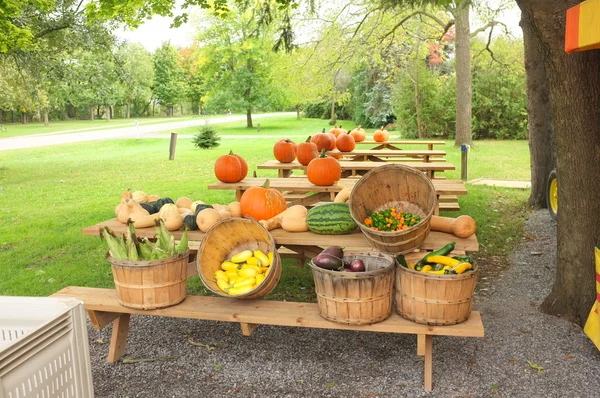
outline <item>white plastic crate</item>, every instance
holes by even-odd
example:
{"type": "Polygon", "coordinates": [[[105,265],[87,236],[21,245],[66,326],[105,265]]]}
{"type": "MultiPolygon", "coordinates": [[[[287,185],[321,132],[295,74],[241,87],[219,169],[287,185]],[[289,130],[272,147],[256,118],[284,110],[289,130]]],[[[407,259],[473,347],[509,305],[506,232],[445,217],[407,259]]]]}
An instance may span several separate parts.
{"type": "Polygon", "coordinates": [[[10,297],[0,296],[0,398],[89,398],[94,397],[86,322],[86,314],[82,301],[71,298],[39,297],[10,297]]]}

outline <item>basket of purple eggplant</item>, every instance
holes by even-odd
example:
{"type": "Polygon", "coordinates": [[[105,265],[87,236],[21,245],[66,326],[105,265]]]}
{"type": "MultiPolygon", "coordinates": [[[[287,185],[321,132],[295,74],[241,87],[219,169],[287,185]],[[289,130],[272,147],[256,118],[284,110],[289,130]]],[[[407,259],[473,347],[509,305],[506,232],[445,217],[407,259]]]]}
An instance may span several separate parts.
{"type": "Polygon", "coordinates": [[[341,247],[331,246],[312,259],[310,264],[314,280],[317,297],[319,312],[322,317],[334,322],[357,325],[370,324],[382,321],[388,318],[392,311],[393,290],[394,282],[394,258],[390,255],[378,252],[344,251],[341,247]]]}

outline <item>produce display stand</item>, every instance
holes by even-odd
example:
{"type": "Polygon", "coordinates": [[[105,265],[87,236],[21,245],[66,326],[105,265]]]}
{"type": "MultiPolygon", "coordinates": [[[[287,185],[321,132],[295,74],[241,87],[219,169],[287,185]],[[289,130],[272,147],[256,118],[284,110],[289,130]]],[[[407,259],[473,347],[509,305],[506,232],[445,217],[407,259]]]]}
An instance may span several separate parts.
{"type": "Polygon", "coordinates": [[[327,155],[334,156],[343,156],[343,158],[355,161],[365,161],[384,162],[393,159],[401,161],[413,161],[430,162],[436,159],[440,159],[447,154],[444,150],[372,150],[364,150],[356,149],[350,152],[330,151],[326,152],[327,155]]]}
{"type": "MultiPolygon", "coordinates": [[[[263,300],[241,300],[233,298],[189,296],[181,303],[167,308],[152,310],[142,310],[120,306],[114,289],[107,289],[80,287],[66,287],[53,295],[73,297],[83,301],[95,328],[99,330],[112,323],[113,327],[107,362],[114,363],[124,355],[131,314],[233,322],[239,323],[243,334],[248,337],[259,325],[289,326],[330,329],[412,334],[417,335],[417,354],[424,357],[424,387],[426,391],[432,391],[433,336],[484,337],[484,330],[480,313],[474,310],[466,322],[449,326],[434,326],[419,324],[402,318],[394,311],[387,320],[369,325],[349,325],[328,321],[320,316],[317,304],[263,300]]],[[[309,232],[291,233],[278,228],[270,232],[283,257],[290,256],[303,260],[313,257],[325,247],[335,245],[366,250],[369,246],[362,232],[357,231],[344,235],[320,235],[309,232]]],[[[405,256],[410,261],[417,261],[428,251],[435,250],[451,241],[456,241],[454,254],[463,254],[467,251],[477,251],[479,246],[475,235],[463,240],[449,234],[432,231],[422,243],[419,250],[405,256]]],[[[107,226],[118,234],[125,233],[126,226],[114,218],[83,229],[83,235],[98,236],[101,226],[107,226]]],[[[204,234],[198,231],[188,231],[190,252],[197,251],[204,234]]],[[[154,237],[154,228],[141,228],[136,230],[137,236],[154,237]]],[[[195,262],[189,262],[188,277],[197,274],[195,262]]],[[[180,238],[182,231],[172,231],[173,236],[180,238]]]]}
{"type": "Polygon", "coordinates": [[[418,140],[400,140],[398,141],[387,141],[383,142],[369,141],[356,142],[356,145],[374,145],[376,146],[370,149],[374,150],[383,149],[400,150],[402,145],[427,145],[429,150],[433,150],[435,145],[445,145],[445,141],[426,140],[428,141],[418,140]]]}
{"type": "MultiPolygon", "coordinates": [[[[357,161],[339,160],[342,171],[342,177],[359,176],[377,167],[387,164],[387,162],[357,161]]],[[[301,170],[305,173],[306,167],[296,161],[289,163],[282,163],[276,160],[271,160],[257,166],[258,169],[274,170],[278,170],[278,177],[283,178],[291,177],[293,170],[301,170]]],[[[397,164],[401,164],[413,167],[426,173],[431,179],[436,178],[434,173],[450,170],[455,170],[456,168],[452,163],[444,162],[416,162],[394,162],[397,164]]]]}
{"type": "MultiPolygon", "coordinates": [[[[298,205],[311,206],[323,201],[333,201],[334,197],[342,188],[336,184],[329,186],[318,186],[313,184],[306,178],[269,178],[269,187],[281,191],[289,205],[298,205]]],[[[439,202],[439,210],[460,210],[456,195],[467,195],[467,190],[463,180],[432,180],[439,202]]],[[[236,190],[236,200],[239,201],[244,191],[253,186],[262,186],[267,178],[246,178],[236,183],[226,183],[218,181],[208,185],[208,189],[223,190],[236,190]]],[[[355,185],[358,179],[354,178],[344,178],[339,181],[346,187],[351,188],[355,185]]]]}

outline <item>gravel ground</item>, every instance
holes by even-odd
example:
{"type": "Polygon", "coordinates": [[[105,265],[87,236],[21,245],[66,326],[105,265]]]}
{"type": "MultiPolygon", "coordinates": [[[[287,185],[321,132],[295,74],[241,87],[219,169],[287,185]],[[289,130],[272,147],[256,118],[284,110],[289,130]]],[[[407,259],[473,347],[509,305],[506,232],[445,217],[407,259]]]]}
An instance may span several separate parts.
{"type": "Polygon", "coordinates": [[[564,319],[541,313],[538,308],[551,289],[555,275],[556,227],[545,210],[531,213],[527,222],[526,235],[510,258],[510,264],[499,274],[479,281],[473,309],[481,311],[486,337],[480,338],[434,337],[433,392],[427,394],[423,388],[423,362],[416,354],[416,336],[298,328],[261,326],[248,338],[242,335],[238,324],[155,317],[132,317],[125,356],[151,359],[166,357],[161,360],[128,364],[120,362],[112,365],[106,363],[111,327],[99,332],[89,326],[93,378],[96,397],[394,397],[598,397],[600,389],[600,354],[580,328],[564,319]],[[189,338],[212,348],[188,343],[189,338]]]}

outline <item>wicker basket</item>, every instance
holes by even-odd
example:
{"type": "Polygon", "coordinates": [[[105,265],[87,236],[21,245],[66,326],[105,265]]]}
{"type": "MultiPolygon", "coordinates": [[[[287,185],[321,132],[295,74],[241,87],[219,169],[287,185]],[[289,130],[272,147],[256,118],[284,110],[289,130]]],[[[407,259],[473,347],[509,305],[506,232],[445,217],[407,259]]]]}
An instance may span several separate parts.
{"type": "Polygon", "coordinates": [[[394,275],[394,260],[392,256],[377,252],[348,252],[344,255],[344,260],[348,262],[358,258],[362,259],[366,268],[366,272],[348,272],[334,271],[321,268],[310,262],[317,295],[319,313],[325,319],[339,323],[358,325],[370,324],[382,321],[388,318],[392,311],[394,275]]]}
{"type": "Polygon", "coordinates": [[[477,277],[476,270],[454,275],[438,275],[415,271],[398,264],[397,263],[395,299],[397,312],[403,317],[420,324],[437,325],[452,325],[466,321],[471,314],[473,297],[477,277]]]}
{"type": "Polygon", "coordinates": [[[182,302],[186,297],[186,285],[189,251],[166,259],[146,261],[115,260],[109,256],[113,274],[117,297],[121,305],[138,309],[156,309],[171,306],[182,302]]]}
{"type": "Polygon", "coordinates": [[[349,201],[350,214],[372,246],[381,251],[394,254],[402,254],[407,253],[419,246],[429,233],[431,217],[434,211],[437,199],[434,186],[428,178],[420,171],[412,167],[398,164],[387,164],[368,172],[358,181],[352,190],[349,201]],[[421,221],[416,225],[405,230],[389,232],[372,230],[363,224],[364,219],[374,211],[384,210],[391,207],[396,207],[401,211],[414,213],[421,216],[421,221]]]}
{"type": "Polygon", "coordinates": [[[256,299],[264,297],[274,289],[280,279],[282,267],[280,257],[276,249],[275,243],[269,232],[256,221],[243,218],[228,218],[218,222],[206,232],[199,249],[197,259],[197,269],[203,283],[209,290],[218,295],[226,297],[234,297],[240,299],[256,299]],[[260,285],[253,290],[245,294],[232,296],[224,292],[218,287],[215,276],[215,271],[219,270],[222,262],[233,255],[246,249],[253,250],[259,249],[265,253],[274,252],[274,256],[270,271],[260,285]]]}

